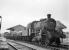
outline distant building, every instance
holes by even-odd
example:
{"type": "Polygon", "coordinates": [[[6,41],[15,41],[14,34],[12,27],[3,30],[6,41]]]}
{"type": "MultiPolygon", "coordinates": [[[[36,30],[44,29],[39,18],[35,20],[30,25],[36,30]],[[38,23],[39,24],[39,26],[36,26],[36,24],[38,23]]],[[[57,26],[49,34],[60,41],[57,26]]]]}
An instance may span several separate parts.
{"type": "Polygon", "coordinates": [[[67,28],[64,24],[59,21],[56,21],[57,25],[56,23],[56,30],[59,29],[63,29],[67,28]]]}
{"type": "Polygon", "coordinates": [[[15,35],[20,36],[26,36],[27,35],[27,31],[26,27],[25,27],[21,25],[16,25],[16,26],[9,28],[6,30],[10,30],[10,34],[13,36],[17,36],[15,35]]]}

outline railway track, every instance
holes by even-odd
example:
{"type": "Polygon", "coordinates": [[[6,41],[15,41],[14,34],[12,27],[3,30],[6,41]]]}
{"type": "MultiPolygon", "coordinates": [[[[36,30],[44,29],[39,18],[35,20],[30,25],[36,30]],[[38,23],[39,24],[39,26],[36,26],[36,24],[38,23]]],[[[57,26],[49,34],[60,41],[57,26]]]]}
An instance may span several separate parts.
{"type": "MultiPolygon", "coordinates": [[[[36,43],[32,42],[26,42],[26,43],[38,46],[44,48],[48,49],[49,48],[51,50],[69,50],[69,45],[65,45],[55,46],[56,45],[47,46],[36,43]]],[[[20,42],[21,42],[21,41],[20,40],[20,42]]]]}
{"type": "Polygon", "coordinates": [[[15,48],[17,49],[15,50],[24,50],[25,47],[25,50],[49,50],[51,49],[43,48],[30,44],[26,43],[21,42],[23,43],[17,41],[11,40],[9,40],[8,43],[9,44],[13,46],[15,48]]]}
{"type": "MultiPolygon", "coordinates": [[[[55,45],[47,46],[39,44],[36,44],[32,43],[33,44],[39,46],[46,48],[50,48],[52,50],[69,50],[69,45],[61,45],[57,46],[55,45]]],[[[31,43],[30,43],[30,44],[31,44],[31,43]]]]}
{"type": "MultiPolygon", "coordinates": [[[[41,48],[45,48],[46,50],[69,50],[69,46],[66,46],[66,45],[63,46],[63,45],[62,46],[55,46],[55,45],[52,45],[52,46],[43,46],[43,45],[38,45],[38,44],[30,43],[30,42],[26,44],[31,44],[31,45],[39,46],[36,48],[41,47],[41,48]]],[[[15,43],[19,45],[21,45],[23,42],[15,42],[15,41],[13,41],[15,43]]],[[[38,50],[38,49],[34,49],[34,50],[38,50]]],[[[28,46],[25,46],[28,47],[28,46]]],[[[23,45],[22,46],[23,46],[23,45]]],[[[39,49],[40,50],[40,49],[39,49]]],[[[43,50],[43,49],[42,49],[43,50]]]]}
{"type": "Polygon", "coordinates": [[[55,50],[69,50],[68,46],[69,48],[69,46],[63,45],[58,46],[52,45],[50,46],[49,47],[55,50]]]}
{"type": "Polygon", "coordinates": [[[20,43],[8,42],[8,44],[14,48],[16,50],[37,50],[35,49],[31,48],[27,46],[19,44],[20,43]]]}
{"type": "Polygon", "coordinates": [[[17,50],[15,47],[8,43],[8,44],[10,47],[9,48],[10,50],[12,49],[17,50]],[[11,46],[11,49],[10,48],[11,46]]]}
{"type": "Polygon", "coordinates": [[[69,46],[68,45],[64,45],[56,46],[55,45],[47,46],[39,44],[32,43],[28,42],[31,44],[39,46],[39,47],[48,48],[51,50],[69,50],[69,46]]]}

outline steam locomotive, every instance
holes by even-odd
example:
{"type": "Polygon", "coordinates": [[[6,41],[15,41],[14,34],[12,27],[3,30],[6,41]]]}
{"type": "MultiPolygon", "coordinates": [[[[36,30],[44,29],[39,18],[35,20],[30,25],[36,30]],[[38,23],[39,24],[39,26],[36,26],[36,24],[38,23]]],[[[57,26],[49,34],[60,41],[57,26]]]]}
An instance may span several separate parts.
{"type": "Polygon", "coordinates": [[[54,23],[51,23],[50,25],[50,23],[47,25],[46,19],[42,19],[39,21],[34,21],[28,25],[27,30],[28,30],[28,34],[31,38],[30,37],[30,41],[35,42],[42,43],[40,44],[48,45],[53,44],[58,45],[62,42],[60,42],[60,38],[65,38],[66,37],[65,33],[64,35],[62,29],[57,29],[57,25],[54,31],[51,31],[50,31],[46,29],[49,28],[51,30],[53,29],[54,25],[54,23]]]}

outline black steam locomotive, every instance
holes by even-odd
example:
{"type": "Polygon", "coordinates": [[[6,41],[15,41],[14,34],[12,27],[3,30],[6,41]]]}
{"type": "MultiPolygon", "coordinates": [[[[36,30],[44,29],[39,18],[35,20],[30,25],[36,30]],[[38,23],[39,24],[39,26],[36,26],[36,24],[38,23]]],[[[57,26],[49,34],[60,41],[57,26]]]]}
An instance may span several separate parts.
{"type": "MultiPolygon", "coordinates": [[[[28,32],[30,37],[30,41],[35,42],[36,42],[46,45],[52,45],[50,44],[60,45],[61,41],[60,43],[60,38],[65,38],[66,37],[64,33],[63,35],[63,31],[60,29],[55,28],[55,30],[53,29],[55,25],[54,22],[49,23],[48,24],[46,19],[45,19],[43,19],[39,21],[35,21],[31,23],[30,24],[28,27],[28,32]],[[48,28],[48,29],[47,30],[47,28],[48,28]],[[30,32],[30,33],[29,34],[29,32],[30,32]]],[[[57,26],[56,25],[56,27],[57,27],[57,26]]]]}

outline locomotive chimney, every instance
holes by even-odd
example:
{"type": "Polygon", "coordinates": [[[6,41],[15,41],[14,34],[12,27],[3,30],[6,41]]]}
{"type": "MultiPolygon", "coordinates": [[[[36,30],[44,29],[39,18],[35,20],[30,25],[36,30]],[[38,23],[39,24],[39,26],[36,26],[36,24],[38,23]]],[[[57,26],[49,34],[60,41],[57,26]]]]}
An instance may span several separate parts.
{"type": "Polygon", "coordinates": [[[51,14],[47,14],[47,18],[51,18],[51,14]]]}

